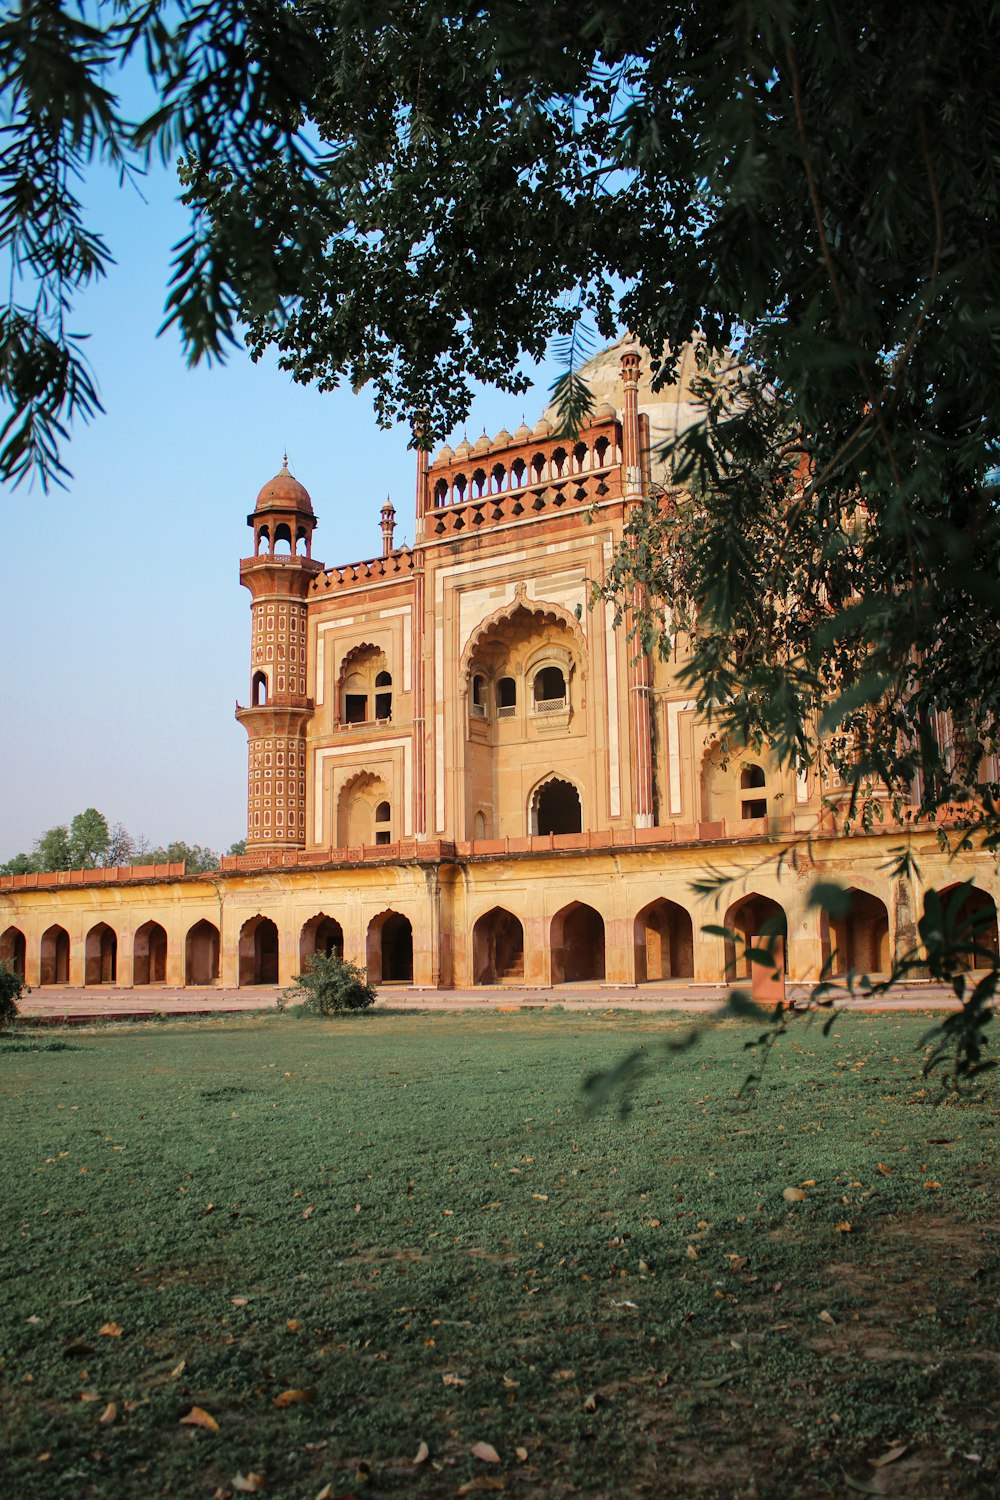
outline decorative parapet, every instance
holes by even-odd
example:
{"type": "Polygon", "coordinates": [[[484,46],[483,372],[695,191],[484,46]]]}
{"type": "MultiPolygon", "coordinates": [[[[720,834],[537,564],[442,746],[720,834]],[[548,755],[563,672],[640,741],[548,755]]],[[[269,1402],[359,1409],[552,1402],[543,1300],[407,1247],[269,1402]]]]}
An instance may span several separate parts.
{"type": "Polygon", "coordinates": [[[160,880],[184,877],[186,873],[186,863],[181,861],[168,863],[30,873],[0,876],[0,890],[18,890],[128,883],[146,880],[160,880]]]}
{"type": "Polygon", "coordinates": [[[412,549],[405,548],[394,551],[387,556],[370,559],[327,569],[313,580],[310,587],[310,595],[323,595],[331,591],[344,590],[412,575],[415,565],[415,558],[412,549]]]}

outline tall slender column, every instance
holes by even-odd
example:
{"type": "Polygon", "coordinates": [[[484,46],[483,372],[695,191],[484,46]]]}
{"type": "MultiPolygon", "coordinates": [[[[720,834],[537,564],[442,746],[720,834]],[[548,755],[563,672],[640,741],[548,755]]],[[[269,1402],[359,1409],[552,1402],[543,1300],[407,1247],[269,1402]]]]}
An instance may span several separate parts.
{"type": "MultiPolygon", "coordinates": [[[[654,814],[649,659],[633,636],[627,643],[632,654],[629,667],[630,726],[634,824],[638,827],[652,827],[654,814]]],[[[624,394],[622,429],[622,455],[626,520],[630,511],[642,501],[644,492],[639,413],[638,409],[639,353],[634,347],[622,354],[621,363],[624,394]]],[[[645,601],[643,590],[637,586],[632,591],[629,614],[630,626],[639,618],[645,601]]]]}
{"type": "Polygon", "coordinates": [[[417,448],[417,458],[414,590],[412,626],[413,686],[414,703],[413,718],[413,801],[412,819],[415,839],[425,839],[427,830],[425,745],[426,741],[424,643],[425,579],[423,550],[419,545],[423,538],[426,502],[428,458],[425,448],[417,448]]]}

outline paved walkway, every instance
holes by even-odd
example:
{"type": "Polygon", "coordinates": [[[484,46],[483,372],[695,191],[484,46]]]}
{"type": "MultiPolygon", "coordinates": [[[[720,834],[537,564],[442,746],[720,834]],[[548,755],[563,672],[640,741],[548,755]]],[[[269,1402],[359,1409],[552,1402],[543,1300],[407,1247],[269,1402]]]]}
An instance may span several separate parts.
{"type": "MultiPolygon", "coordinates": [[[[460,990],[435,990],[390,983],[379,987],[378,1007],[449,1011],[498,1011],[558,1007],[575,1010],[614,1009],[627,1013],[667,1011],[705,1011],[723,1003],[727,986],[680,981],[631,987],[584,983],[537,990],[520,985],[501,985],[460,990]]],[[[27,1022],[78,1023],[94,1020],[141,1020],[160,1016],[274,1012],[282,991],[278,986],[257,986],[250,988],[195,987],[181,988],[153,985],[133,988],[44,986],[23,993],[19,1015],[27,1022]]],[[[878,1011],[954,1008],[957,1003],[950,989],[923,981],[900,984],[886,997],[844,1001],[846,1008],[878,1011]]],[[[789,999],[807,997],[809,986],[791,983],[788,988],[789,999]]]]}

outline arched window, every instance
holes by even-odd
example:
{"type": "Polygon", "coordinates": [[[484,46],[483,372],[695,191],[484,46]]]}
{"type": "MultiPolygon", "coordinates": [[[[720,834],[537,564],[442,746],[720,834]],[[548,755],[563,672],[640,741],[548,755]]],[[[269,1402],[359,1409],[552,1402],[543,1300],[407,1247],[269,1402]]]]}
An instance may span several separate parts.
{"type": "Polygon", "coordinates": [[[579,793],[576,787],[560,778],[552,777],[536,789],[529,810],[529,828],[532,835],[557,835],[578,833],[582,831],[582,808],[579,793]]]}
{"type": "Polygon", "coordinates": [[[388,801],[383,800],[376,805],[374,812],[375,845],[389,845],[392,841],[391,818],[391,807],[388,801]]]}
{"type": "Polygon", "coordinates": [[[290,527],[284,522],[275,527],[273,550],[276,555],[280,550],[291,554],[293,550],[292,536],[290,527]]]}
{"type": "Polygon", "coordinates": [[[480,674],[474,674],[471,681],[470,712],[473,717],[483,718],[487,717],[486,698],[486,678],[480,674]]]}
{"type": "Polygon", "coordinates": [[[441,507],[447,504],[448,496],[448,483],[443,477],[436,482],[434,490],[434,507],[441,507]]]}
{"type": "Polygon", "coordinates": [[[256,555],[269,554],[270,550],[270,535],[268,526],[261,526],[256,533],[256,555]]]}
{"type": "Polygon", "coordinates": [[[551,464],[555,477],[563,477],[566,466],[568,454],[565,448],[559,447],[552,452],[551,464]]]}
{"type": "Polygon", "coordinates": [[[258,707],[266,706],[268,693],[266,672],[258,671],[253,674],[252,681],[252,707],[258,707]]]}
{"type": "MultiPolygon", "coordinates": [[[[740,779],[740,787],[743,792],[750,790],[766,788],[766,778],[763,768],[759,765],[750,765],[743,769],[740,779]]],[[[765,796],[742,798],[742,818],[747,819],[767,818],[767,800],[765,796]]]]}
{"type": "Polygon", "coordinates": [[[544,667],[536,674],[533,684],[534,711],[538,713],[551,712],[567,707],[567,687],[565,675],[559,666],[550,665],[544,667]]]}
{"type": "Polygon", "coordinates": [[[375,720],[390,721],[392,714],[392,678],[390,673],[386,671],[380,671],[375,677],[374,681],[375,691],[375,720]]]}
{"type": "Polygon", "coordinates": [[[497,699],[497,718],[506,718],[513,717],[516,711],[517,697],[516,680],[510,676],[499,679],[496,689],[497,699]]]}

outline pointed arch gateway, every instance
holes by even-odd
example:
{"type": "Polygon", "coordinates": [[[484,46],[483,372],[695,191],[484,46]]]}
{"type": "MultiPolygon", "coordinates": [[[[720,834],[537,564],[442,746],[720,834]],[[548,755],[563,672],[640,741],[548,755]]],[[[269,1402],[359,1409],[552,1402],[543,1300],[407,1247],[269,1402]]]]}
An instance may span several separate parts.
{"type": "Polygon", "coordinates": [[[467,682],[471,665],[478,651],[486,645],[489,637],[509,623],[557,626],[570,632],[575,648],[573,652],[579,670],[585,677],[587,659],[586,642],[580,622],[563,606],[550,601],[529,599],[523,584],[518,584],[515,593],[515,597],[481,621],[471,632],[462,653],[459,670],[460,681],[467,682]]]}
{"type": "Polygon", "coordinates": [[[99,922],[88,931],[85,941],[85,985],[114,984],[117,977],[117,956],[118,942],[116,932],[107,923],[99,922]]]}
{"type": "Polygon", "coordinates": [[[532,835],[565,834],[580,833],[583,828],[583,809],[579,792],[574,783],[552,774],[536,786],[531,796],[528,809],[529,831],[532,835]]]}
{"type": "Polygon", "coordinates": [[[550,928],[551,974],[553,984],[589,981],[603,981],[605,974],[605,926],[603,917],[594,907],[579,901],[573,901],[563,908],[553,917],[550,928]]]}
{"type": "Polygon", "coordinates": [[[26,941],[24,933],[15,926],[9,926],[0,937],[0,961],[6,963],[10,970],[23,982],[25,977],[26,963],[26,941]]]}
{"type": "Polygon", "coordinates": [[[162,984],[166,979],[167,945],[167,933],[160,923],[150,919],[136,930],[133,943],[133,985],[162,984]]]}
{"type": "Polygon", "coordinates": [[[475,923],[472,936],[473,970],[473,982],[478,985],[494,984],[524,980],[524,930],[520,919],[505,908],[497,906],[482,915],[475,923]]]}
{"type": "Polygon", "coordinates": [[[218,982],[220,971],[220,934],[217,926],[205,918],[196,922],[187,932],[185,942],[185,985],[208,985],[218,982]]]}
{"type": "Polygon", "coordinates": [[[299,951],[300,969],[304,970],[308,959],[317,953],[327,957],[335,956],[343,959],[344,949],[344,935],[340,922],[321,911],[303,925],[300,936],[299,951]]]}
{"type": "Polygon", "coordinates": [[[238,981],[240,987],[254,985],[274,985],[278,983],[279,967],[279,942],[277,925],[269,918],[259,913],[243,923],[240,933],[238,953],[239,962],[238,981]]]}
{"type": "Polygon", "coordinates": [[[787,973],[787,920],[783,908],[774,900],[752,891],[733,904],[726,913],[723,925],[735,934],[735,938],[727,938],[725,944],[727,981],[753,978],[751,961],[747,955],[750,948],[769,948],[774,960],[776,972],[787,973]]]}
{"type": "Polygon", "coordinates": [[[634,922],[634,947],[636,982],[641,983],[694,977],[692,918],[684,907],[667,898],[658,898],[648,903],[636,916],[634,922]]]}
{"type": "Polygon", "coordinates": [[[402,913],[388,909],[373,918],[369,924],[366,943],[366,963],[369,982],[375,985],[382,983],[410,983],[413,976],[413,931],[411,921],[402,913]]]}
{"type": "Polygon", "coordinates": [[[40,984],[65,984],[69,982],[70,951],[70,942],[68,933],[61,925],[53,924],[43,933],[40,945],[40,984]]]}

